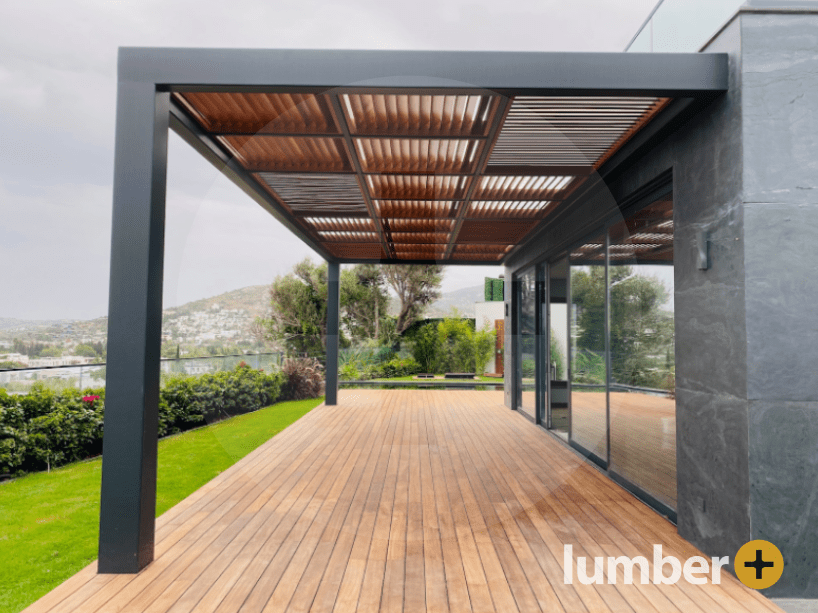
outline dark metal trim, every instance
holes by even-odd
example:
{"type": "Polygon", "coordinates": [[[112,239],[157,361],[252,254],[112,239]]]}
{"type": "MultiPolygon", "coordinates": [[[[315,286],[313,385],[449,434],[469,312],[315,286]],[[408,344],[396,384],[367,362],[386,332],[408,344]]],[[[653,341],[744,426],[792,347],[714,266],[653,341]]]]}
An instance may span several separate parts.
{"type": "Polygon", "coordinates": [[[613,481],[628,491],[654,510],[663,515],[676,526],[677,523],[677,511],[673,509],[650,494],[640,487],[614,471],[609,469],[605,472],[613,481]]]}
{"type": "Polygon", "coordinates": [[[482,175],[487,165],[494,146],[499,136],[500,130],[506,115],[511,107],[513,100],[509,98],[504,101],[501,99],[496,107],[488,133],[488,137],[482,148],[479,158],[473,169],[468,189],[461,202],[450,235],[450,239],[445,252],[445,257],[449,259],[454,251],[460,231],[473,197],[477,189],[482,175]]]}
{"type": "Polygon", "coordinates": [[[325,405],[337,405],[338,393],[338,382],[340,318],[340,264],[336,262],[328,262],[327,279],[327,289],[328,293],[326,319],[326,356],[325,379],[325,405]]]}
{"type": "Polygon", "coordinates": [[[601,458],[596,454],[590,451],[580,444],[576,442],[573,438],[569,436],[568,444],[586,458],[591,461],[607,473],[608,466],[606,461],[601,458]]]}
{"type": "Polygon", "coordinates": [[[119,79],[163,84],[177,91],[194,88],[212,91],[217,87],[228,87],[235,92],[238,87],[285,87],[314,88],[354,87],[357,92],[363,88],[419,88],[450,91],[455,88],[491,90],[508,95],[603,95],[700,96],[726,91],[728,87],[727,53],[669,53],[475,52],[354,50],[219,49],[120,47],[118,59],[119,79]]]}
{"type": "Polygon", "coordinates": [[[376,213],[375,209],[358,155],[351,137],[348,124],[337,94],[328,96],[331,108],[337,124],[341,130],[348,156],[352,164],[359,183],[359,188],[364,199],[369,215],[373,222],[385,256],[394,255],[394,251],[385,237],[383,225],[376,213]]]}

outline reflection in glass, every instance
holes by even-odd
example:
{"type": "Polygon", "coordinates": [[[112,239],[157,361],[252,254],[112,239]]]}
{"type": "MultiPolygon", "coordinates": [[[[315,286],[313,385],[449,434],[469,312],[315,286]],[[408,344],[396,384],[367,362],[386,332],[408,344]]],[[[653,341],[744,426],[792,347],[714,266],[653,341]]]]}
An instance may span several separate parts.
{"type": "Polygon", "coordinates": [[[605,301],[606,293],[605,278],[605,235],[594,238],[570,253],[570,304],[571,376],[570,380],[571,398],[571,436],[572,440],[594,454],[603,462],[607,462],[607,423],[605,337],[605,301]]]}
{"type": "Polygon", "coordinates": [[[671,508],[676,508],[675,388],[673,294],[673,203],[669,198],[651,205],[610,229],[609,261],[611,381],[610,395],[611,469],[671,508]]]}
{"type": "Polygon", "coordinates": [[[549,428],[562,436],[567,438],[569,428],[567,371],[568,341],[568,311],[567,298],[568,264],[566,258],[549,266],[549,321],[550,325],[549,348],[549,391],[548,398],[550,409],[549,428]]]}
{"type": "Polygon", "coordinates": [[[519,311],[518,352],[520,398],[518,400],[518,408],[533,418],[536,413],[536,323],[536,279],[535,268],[531,267],[519,275],[518,280],[519,311]]]}

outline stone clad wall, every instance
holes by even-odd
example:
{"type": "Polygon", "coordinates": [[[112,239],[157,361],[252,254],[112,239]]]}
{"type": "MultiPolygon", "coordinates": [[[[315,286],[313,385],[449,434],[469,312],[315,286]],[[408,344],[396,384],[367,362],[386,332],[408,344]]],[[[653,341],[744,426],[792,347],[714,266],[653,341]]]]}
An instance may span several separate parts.
{"type": "Polygon", "coordinates": [[[770,540],[782,550],[787,565],[780,581],[767,592],[773,595],[818,598],[818,6],[810,13],[754,13],[752,9],[742,14],[743,149],[744,171],[743,191],[745,258],[747,353],[747,390],[752,538],[770,540]]]}

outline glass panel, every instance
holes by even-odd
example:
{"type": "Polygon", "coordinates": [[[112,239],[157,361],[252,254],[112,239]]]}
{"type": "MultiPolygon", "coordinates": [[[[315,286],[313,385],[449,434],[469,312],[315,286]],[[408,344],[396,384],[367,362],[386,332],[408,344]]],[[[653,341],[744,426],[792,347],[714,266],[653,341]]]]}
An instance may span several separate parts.
{"type": "Polygon", "coordinates": [[[570,255],[570,279],[571,395],[571,439],[597,456],[601,460],[607,463],[607,412],[605,338],[605,235],[600,235],[572,251],[570,255]]]}
{"type": "Polygon", "coordinates": [[[652,204],[611,229],[609,263],[611,379],[610,399],[611,469],[672,508],[676,508],[676,471],[673,258],[673,202],[668,199],[652,204]]]}
{"type": "Polygon", "coordinates": [[[699,50],[732,16],[745,0],[665,0],[646,24],[634,41],[626,50],[632,52],[694,52],[699,50]]]}
{"type": "Polygon", "coordinates": [[[520,398],[518,408],[525,412],[533,418],[536,413],[536,318],[536,281],[535,268],[531,267],[519,275],[518,280],[519,302],[519,330],[518,340],[520,372],[520,398]]]}
{"type": "Polygon", "coordinates": [[[567,295],[568,273],[569,269],[567,259],[563,259],[549,266],[549,282],[548,286],[549,298],[549,366],[548,370],[549,384],[550,421],[548,427],[567,438],[569,427],[568,404],[567,358],[568,354],[568,314],[567,295]]]}

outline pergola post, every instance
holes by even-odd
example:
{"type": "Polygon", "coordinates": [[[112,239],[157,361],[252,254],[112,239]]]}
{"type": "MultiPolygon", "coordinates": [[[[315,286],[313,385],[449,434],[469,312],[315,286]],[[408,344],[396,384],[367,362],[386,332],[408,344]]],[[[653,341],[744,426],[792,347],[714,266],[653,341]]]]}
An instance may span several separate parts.
{"type": "Polygon", "coordinates": [[[168,92],[157,91],[155,84],[147,82],[120,81],[118,87],[108,331],[107,382],[104,430],[98,573],[135,573],[151,562],[154,556],[158,415],[162,306],[167,150],[170,100],[168,92]]]}
{"type": "Polygon", "coordinates": [[[336,262],[328,262],[328,285],[326,347],[326,378],[325,405],[336,405],[338,393],[339,334],[340,314],[340,264],[336,262]]]}

